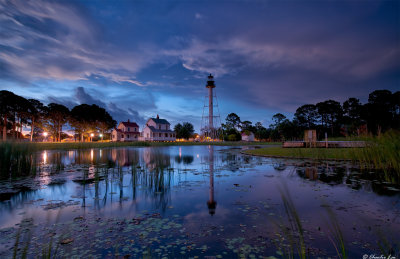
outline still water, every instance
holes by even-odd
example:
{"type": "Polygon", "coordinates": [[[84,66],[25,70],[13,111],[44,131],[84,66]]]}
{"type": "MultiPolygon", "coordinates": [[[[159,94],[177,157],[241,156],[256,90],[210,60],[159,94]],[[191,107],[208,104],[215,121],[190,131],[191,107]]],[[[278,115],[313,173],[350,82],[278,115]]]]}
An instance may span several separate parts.
{"type": "Polygon", "coordinates": [[[307,257],[338,257],[342,252],[342,243],[349,258],[359,258],[365,254],[398,256],[400,235],[400,195],[398,183],[389,176],[379,172],[364,171],[344,162],[328,162],[316,163],[298,160],[287,160],[248,156],[240,152],[248,147],[193,146],[172,146],[168,147],[133,147],[62,151],[43,151],[38,156],[39,171],[35,177],[11,181],[0,181],[0,258],[19,256],[36,257],[46,255],[69,258],[77,257],[104,258],[124,257],[171,258],[242,258],[287,257],[294,253],[296,258],[302,248],[307,257]]]}

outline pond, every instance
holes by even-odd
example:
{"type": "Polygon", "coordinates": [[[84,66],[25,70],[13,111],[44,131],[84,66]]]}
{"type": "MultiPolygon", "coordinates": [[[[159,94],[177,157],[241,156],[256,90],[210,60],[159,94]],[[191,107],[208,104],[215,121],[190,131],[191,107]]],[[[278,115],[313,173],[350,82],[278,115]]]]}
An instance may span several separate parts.
{"type": "Polygon", "coordinates": [[[38,171],[36,175],[28,178],[0,182],[0,258],[52,256],[70,258],[87,257],[93,258],[136,257],[159,258],[278,258],[301,254],[310,257],[338,257],[345,252],[348,258],[359,258],[365,254],[398,256],[400,235],[400,197],[399,184],[386,173],[360,169],[356,166],[343,162],[318,162],[257,157],[241,154],[245,147],[201,146],[170,146],[166,147],[132,147],[61,151],[42,151],[37,155],[38,171]]]}

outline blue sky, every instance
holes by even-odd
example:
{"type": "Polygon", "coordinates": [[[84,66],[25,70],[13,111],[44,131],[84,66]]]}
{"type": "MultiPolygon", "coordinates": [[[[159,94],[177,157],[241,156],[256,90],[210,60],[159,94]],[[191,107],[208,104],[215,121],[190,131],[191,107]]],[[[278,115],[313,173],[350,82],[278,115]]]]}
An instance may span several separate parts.
{"type": "Polygon", "coordinates": [[[228,113],[235,112],[244,120],[261,121],[266,127],[270,124],[272,115],[280,111],[290,118],[300,105],[331,99],[343,102],[349,97],[356,97],[365,102],[370,92],[377,89],[400,90],[400,1],[251,1],[16,1],[0,1],[0,89],[10,90],[25,97],[36,98],[46,103],[53,102],[62,103],[70,108],[80,103],[94,103],[104,107],[118,120],[132,119],[142,125],[147,118],[157,114],[174,124],[185,121],[192,122],[199,131],[204,100],[206,78],[209,73],[215,74],[221,119],[225,118],[228,113]]]}

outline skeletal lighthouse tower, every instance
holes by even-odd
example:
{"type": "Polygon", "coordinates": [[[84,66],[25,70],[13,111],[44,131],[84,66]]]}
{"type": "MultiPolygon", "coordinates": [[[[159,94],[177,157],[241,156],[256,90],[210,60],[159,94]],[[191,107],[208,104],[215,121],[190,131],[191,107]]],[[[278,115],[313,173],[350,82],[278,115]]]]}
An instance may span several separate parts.
{"type": "Polygon", "coordinates": [[[219,111],[217,98],[215,92],[212,90],[216,87],[211,73],[208,77],[206,88],[208,89],[208,95],[206,95],[205,101],[203,109],[202,123],[201,132],[203,137],[207,140],[214,140],[218,139],[219,135],[220,127],[221,122],[220,121],[219,111]],[[218,115],[214,115],[214,109],[215,107],[218,115]],[[207,106],[208,108],[208,115],[207,112],[207,106]],[[208,100],[208,105],[207,103],[208,100]]]}

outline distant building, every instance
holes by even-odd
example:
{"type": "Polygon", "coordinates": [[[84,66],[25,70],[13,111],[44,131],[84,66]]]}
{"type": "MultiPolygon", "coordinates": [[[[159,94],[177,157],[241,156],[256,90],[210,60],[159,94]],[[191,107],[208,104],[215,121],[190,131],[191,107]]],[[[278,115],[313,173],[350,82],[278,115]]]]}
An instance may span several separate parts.
{"type": "Polygon", "coordinates": [[[241,134],[242,141],[246,141],[249,142],[254,141],[255,137],[253,133],[249,131],[246,131],[242,133],[241,134]]]}
{"type": "Polygon", "coordinates": [[[160,119],[158,114],[156,118],[151,118],[147,121],[145,126],[141,134],[140,140],[145,141],[174,141],[176,140],[176,136],[175,132],[170,130],[170,124],[167,120],[163,119],[160,119]]]}
{"type": "Polygon", "coordinates": [[[111,140],[114,141],[119,141],[123,142],[132,141],[138,141],[139,139],[140,134],[139,127],[135,122],[130,122],[129,120],[126,122],[120,122],[117,128],[114,128],[111,135],[112,136],[111,140]]]}

